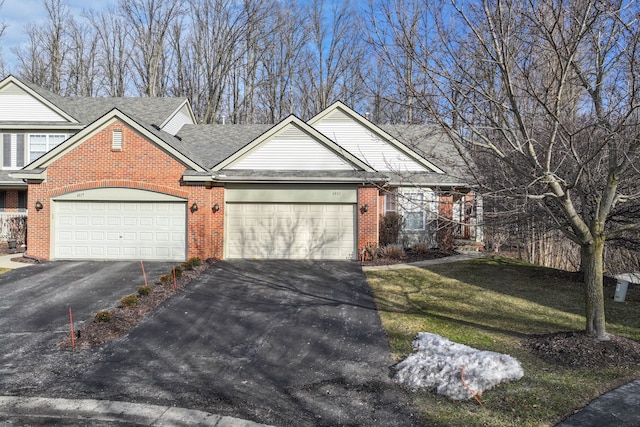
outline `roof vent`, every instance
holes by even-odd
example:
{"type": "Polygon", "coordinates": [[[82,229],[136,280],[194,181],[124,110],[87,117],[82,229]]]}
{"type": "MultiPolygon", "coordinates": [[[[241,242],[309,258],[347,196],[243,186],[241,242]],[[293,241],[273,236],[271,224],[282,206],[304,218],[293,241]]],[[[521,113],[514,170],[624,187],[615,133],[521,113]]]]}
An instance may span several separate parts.
{"type": "Polygon", "coordinates": [[[121,151],[122,149],[122,131],[120,130],[113,130],[112,135],[112,150],[117,151],[121,151]]]}
{"type": "Polygon", "coordinates": [[[176,135],[174,135],[174,139],[175,138],[180,141],[182,141],[182,138],[180,136],[176,135]]]}
{"type": "Polygon", "coordinates": [[[161,130],[161,128],[156,124],[151,124],[151,126],[157,130],[161,130]]]}

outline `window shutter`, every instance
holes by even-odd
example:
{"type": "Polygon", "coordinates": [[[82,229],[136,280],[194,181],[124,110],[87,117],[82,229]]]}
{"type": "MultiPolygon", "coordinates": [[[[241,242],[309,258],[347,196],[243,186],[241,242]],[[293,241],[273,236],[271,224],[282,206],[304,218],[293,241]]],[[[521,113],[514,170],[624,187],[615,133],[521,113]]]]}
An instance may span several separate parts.
{"type": "Polygon", "coordinates": [[[113,130],[112,137],[112,150],[117,151],[121,151],[122,149],[122,131],[120,130],[113,130]]]}
{"type": "Polygon", "coordinates": [[[11,134],[3,134],[3,166],[6,167],[11,167],[11,134]]]}
{"type": "Polygon", "coordinates": [[[17,142],[16,147],[16,166],[19,167],[24,167],[25,155],[25,135],[23,134],[17,134],[17,139],[16,137],[17,142]]]}

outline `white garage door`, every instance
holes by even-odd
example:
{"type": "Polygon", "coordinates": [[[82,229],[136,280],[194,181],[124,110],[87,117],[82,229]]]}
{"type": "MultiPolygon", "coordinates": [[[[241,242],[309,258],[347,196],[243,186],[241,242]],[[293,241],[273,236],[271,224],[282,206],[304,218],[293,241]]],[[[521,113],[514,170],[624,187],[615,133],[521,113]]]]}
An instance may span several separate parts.
{"type": "Polygon", "coordinates": [[[182,202],[97,202],[59,201],[55,203],[54,224],[54,253],[56,259],[135,260],[167,260],[184,261],[186,257],[186,204],[182,202]]]}
{"type": "Polygon", "coordinates": [[[293,204],[279,203],[275,204],[257,203],[228,203],[226,207],[226,258],[285,259],[321,259],[336,260],[355,259],[355,204],[293,204]]]}

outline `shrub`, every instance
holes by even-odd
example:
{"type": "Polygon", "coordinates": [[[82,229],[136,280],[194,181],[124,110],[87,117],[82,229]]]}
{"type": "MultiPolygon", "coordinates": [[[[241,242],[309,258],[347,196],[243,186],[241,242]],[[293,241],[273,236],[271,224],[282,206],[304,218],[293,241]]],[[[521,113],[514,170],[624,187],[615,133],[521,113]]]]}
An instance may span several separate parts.
{"type": "Polygon", "coordinates": [[[176,265],[175,270],[176,278],[180,278],[181,277],[184,270],[183,266],[181,265],[177,266],[176,265]]]}
{"type": "Polygon", "coordinates": [[[379,238],[381,246],[385,246],[398,243],[399,236],[403,223],[403,216],[395,212],[387,212],[380,220],[380,225],[379,238]]]}
{"type": "Polygon", "coordinates": [[[109,311],[105,310],[100,310],[96,315],[94,319],[95,323],[106,323],[111,321],[111,315],[109,311]]]}
{"type": "Polygon", "coordinates": [[[365,251],[368,256],[370,260],[375,260],[378,258],[379,254],[379,248],[377,244],[370,243],[365,247],[365,251]]]}
{"type": "Polygon", "coordinates": [[[201,265],[202,263],[201,259],[197,257],[194,257],[190,259],[189,258],[188,262],[192,267],[196,267],[201,265]]]}
{"type": "Polygon", "coordinates": [[[429,245],[425,242],[417,242],[413,244],[412,248],[411,248],[413,252],[419,254],[423,254],[428,253],[430,249],[429,245]]]}
{"type": "Polygon", "coordinates": [[[402,245],[396,244],[389,244],[380,248],[380,256],[384,258],[395,259],[400,259],[405,257],[405,251],[402,245]]]}
{"type": "Polygon", "coordinates": [[[123,307],[127,307],[132,308],[137,306],[138,304],[138,299],[136,295],[135,294],[131,294],[122,298],[120,301],[120,303],[123,307]]]}
{"type": "Polygon", "coordinates": [[[143,285],[145,286],[140,286],[138,289],[138,295],[143,296],[147,296],[151,294],[152,292],[152,287],[148,285],[143,285]]]}
{"type": "Polygon", "coordinates": [[[171,274],[166,274],[161,276],[160,276],[159,280],[160,284],[165,285],[171,285],[173,282],[173,275],[171,274]]]}

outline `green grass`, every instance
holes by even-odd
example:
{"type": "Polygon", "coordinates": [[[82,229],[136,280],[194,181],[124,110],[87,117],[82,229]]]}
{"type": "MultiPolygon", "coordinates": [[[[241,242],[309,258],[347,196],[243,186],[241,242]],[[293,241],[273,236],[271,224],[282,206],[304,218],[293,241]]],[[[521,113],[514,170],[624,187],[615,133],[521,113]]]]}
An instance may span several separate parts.
{"type": "MultiPolygon", "coordinates": [[[[543,361],[520,346],[521,339],[531,334],[584,329],[584,305],[582,285],[569,280],[567,275],[555,270],[538,267],[506,258],[491,257],[469,261],[436,265],[421,269],[415,268],[367,272],[366,276],[373,290],[381,319],[390,341],[393,356],[397,362],[412,352],[412,342],[418,332],[430,332],[479,349],[506,353],[520,360],[526,375],[517,382],[502,384],[484,394],[481,406],[473,400],[455,403],[427,391],[410,392],[414,405],[426,426],[542,426],[553,425],[600,394],[640,375],[640,369],[610,368],[597,370],[565,367],[543,361]]],[[[640,340],[640,302],[631,300],[620,304],[612,301],[613,289],[607,289],[606,310],[608,333],[640,340]]]]}

